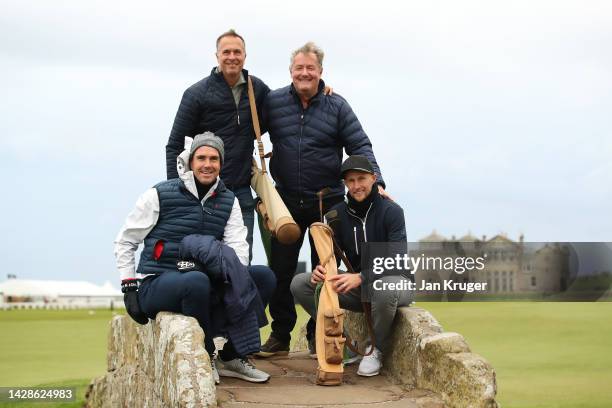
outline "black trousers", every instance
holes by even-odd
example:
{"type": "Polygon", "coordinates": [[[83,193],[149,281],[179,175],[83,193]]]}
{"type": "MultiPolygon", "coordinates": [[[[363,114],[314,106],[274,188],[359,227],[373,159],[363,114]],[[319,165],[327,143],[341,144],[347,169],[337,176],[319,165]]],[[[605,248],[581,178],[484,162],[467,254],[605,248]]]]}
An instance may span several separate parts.
{"type": "MultiPolygon", "coordinates": [[[[271,267],[277,279],[277,286],[270,300],[269,309],[272,320],[271,326],[272,330],[272,336],[281,341],[289,341],[297,319],[294,300],[290,290],[290,285],[296,271],[299,253],[303,243],[306,231],[313,222],[320,222],[320,214],[319,205],[316,201],[305,204],[301,204],[286,197],[281,196],[295,221],[301,229],[301,236],[294,244],[284,245],[274,238],[271,239],[271,267]]],[[[332,206],[343,200],[343,195],[325,199],[323,203],[323,213],[327,212],[332,206]]],[[[312,238],[308,233],[311,251],[311,267],[318,265],[319,261],[312,238]]],[[[314,322],[309,322],[309,331],[313,331],[314,322]]]]}

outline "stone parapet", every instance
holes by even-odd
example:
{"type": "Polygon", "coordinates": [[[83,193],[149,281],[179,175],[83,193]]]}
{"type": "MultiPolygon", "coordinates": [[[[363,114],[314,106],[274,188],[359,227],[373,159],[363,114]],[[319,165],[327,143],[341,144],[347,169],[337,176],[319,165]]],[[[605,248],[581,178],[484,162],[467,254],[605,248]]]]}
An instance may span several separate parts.
{"type": "Polygon", "coordinates": [[[128,316],[116,316],[111,320],[108,340],[107,371],[105,375],[93,380],[88,389],[86,397],[86,407],[145,407],[149,408],[176,407],[216,407],[216,392],[208,354],[204,348],[204,333],[195,319],[177,314],[163,312],[158,314],[156,319],[143,326],[137,324],[128,316]]]}
{"type": "MultiPolygon", "coordinates": [[[[398,310],[395,318],[390,346],[391,352],[384,356],[383,372],[395,382],[413,387],[432,391],[440,395],[447,406],[451,408],[494,408],[499,406],[495,401],[496,391],[496,381],[494,368],[482,357],[472,353],[464,338],[458,333],[444,332],[441,326],[431,314],[423,309],[415,307],[403,307],[398,310]]],[[[369,338],[363,313],[346,312],[345,326],[349,334],[361,344],[369,338]]]]}

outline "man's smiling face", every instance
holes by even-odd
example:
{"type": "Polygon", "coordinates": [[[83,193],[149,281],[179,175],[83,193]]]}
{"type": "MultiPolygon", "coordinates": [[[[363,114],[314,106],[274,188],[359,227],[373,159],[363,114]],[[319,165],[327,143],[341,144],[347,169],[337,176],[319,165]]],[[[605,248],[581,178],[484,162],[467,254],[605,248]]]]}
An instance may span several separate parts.
{"type": "Polygon", "coordinates": [[[221,163],[219,152],[214,148],[207,146],[200,146],[194,153],[190,162],[190,167],[194,175],[198,182],[204,185],[210,185],[214,183],[220,173],[221,163]]]}
{"type": "Polygon", "coordinates": [[[240,75],[241,71],[242,71],[246,56],[244,44],[240,38],[235,36],[226,36],[220,39],[216,55],[218,63],[219,69],[225,76],[234,77],[240,75]]]}
{"type": "Polygon", "coordinates": [[[309,99],[317,93],[319,81],[322,74],[322,69],[319,65],[316,55],[313,53],[298,53],[294,58],[290,69],[293,85],[300,96],[305,99],[309,99]]]}

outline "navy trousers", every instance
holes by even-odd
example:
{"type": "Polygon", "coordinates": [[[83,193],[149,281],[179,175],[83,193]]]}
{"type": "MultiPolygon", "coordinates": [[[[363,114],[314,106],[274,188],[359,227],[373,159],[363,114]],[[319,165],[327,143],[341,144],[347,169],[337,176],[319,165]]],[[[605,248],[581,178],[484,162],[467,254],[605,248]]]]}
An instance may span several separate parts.
{"type": "MultiPolygon", "coordinates": [[[[220,334],[221,327],[219,323],[222,311],[222,301],[215,292],[210,280],[206,274],[198,271],[186,272],[168,271],[159,275],[147,277],[142,282],[138,291],[138,298],[141,309],[150,318],[154,320],[158,312],[165,311],[178,313],[195,318],[205,333],[205,347],[211,357],[215,349],[213,338],[220,334]]],[[[249,272],[256,285],[265,308],[276,286],[276,279],[271,269],[265,266],[258,265],[248,267],[249,272]]],[[[223,359],[228,360],[235,357],[232,344],[225,344],[223,359]]]]}

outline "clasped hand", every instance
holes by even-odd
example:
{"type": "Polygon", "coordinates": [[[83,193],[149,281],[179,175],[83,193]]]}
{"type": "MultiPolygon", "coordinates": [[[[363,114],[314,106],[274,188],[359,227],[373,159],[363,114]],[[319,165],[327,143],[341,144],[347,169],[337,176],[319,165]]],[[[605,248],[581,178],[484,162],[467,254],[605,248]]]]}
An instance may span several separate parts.
{"type": "Polygon", "coordinates": [[[334,275],[327,278],[325,268],[318,264],[312,272],[310,282],[315,285],[326,280],[326,279],[332,283],[332,287],[336,293],[344,294],[361,285],[362,281],[361,275],[358,273],[346,273],[334,275]]]}

